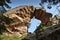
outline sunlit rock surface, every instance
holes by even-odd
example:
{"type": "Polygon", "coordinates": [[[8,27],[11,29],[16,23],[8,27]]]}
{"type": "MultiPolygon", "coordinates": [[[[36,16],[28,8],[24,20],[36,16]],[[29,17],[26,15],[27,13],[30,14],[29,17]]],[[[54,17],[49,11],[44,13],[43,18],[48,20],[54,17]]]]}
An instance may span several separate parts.
{"type": "MultiPolygon", "coordinates": [[[[27,29],[29,25],[30,20],[34,17],[39,20],[41,20],[42,24],[46,25],[48,27],[48,31],[45,31],[45,32],[50,33],[49,26],[50,26],[54,25],[52,26],[59,24],[60,22],[60,16],[57,16],[57,15],[53,17],[52,18],[52,14],[47,12],[45,11],[47,10],[41,9],[43,8],[37,9],[33,6],[25,6],[27,5],[18,7],[15,8],[10,10],[5,13],[4,12],[4,16],[8,17],[13,20],[12,21],[10,24],[5,24],[5,25],[7,29],[8,30],[4,33],[7,35],[11,35],[10,36],[14,34],[21,36],[23,34],[27,34],[29,35],[26,37],[31,40],[35,40],[36,36],[33,32],[33,34],[29,34],[28,33],[27,30],[27,29]]],[[[38,31],[35,32],[38,32],[39,30],[43,28],[40,28],[40,25],[38,28],[38,31]]],[[[38,33],[37,33],[38,35],[38,39],[40,36],[40,32],[38,33]]],[[[54,29],[53,28],[55,27],[52,27],[53,31],[54,29]]],[[[41,34],[43,33],[44,36],[44,32],[43,30],[43,32],[41,34]]],[[[43,29],[45,30],[47,29],[43,29]]],[[[52,30],[51,29],[51,31],[52,31],[52,30]]]]}
{"type": "Polygon", "coordinates": [[[60,23],[60,16],[58,15],[53,16],[55,17],[50,18],[50,20],[52,23],[51,22],[52,26],[55,25],[56,25],[60,23]]]}
{"type": "Polygon", "coordinates": [[[6,34],[15,34],[19,35],[23,34],[27,34],[27,29],[29,25],[29,23],[31,19],[33,16],[33,15],[35,8],[32,6],[25,6],[27,5],[18,7],[15,8],[10,10],[3,14],[5,15],[5,16],[10,18],[11,20],[12,18],[12,22],[8,25],[6,23],[7,29],[6,34]]]}
{"type": "Polygon", "coordinates": [[[17,35],[17,33],[20,34],[27,33],[27,29],[29,25],[30,20],[35,16],[35,18],[41,20],[42,24],[48,25],[46,23],[50,20],[48,19],[52,16],[51,12],[50,14],[48,13],[43,9],[42,8],[38,9],[33,6],[25,6],[27,5],[18,7],[15,8],[10,10],[3,14],[5,15],[5,16],[10,18],[11,20],[12,18],[12,22],[8,25],[6,25],[7,27],[7,31],[11,33],[12,34],[16,33],[17,35]],[[48,16],[48,17],[47,18],[47,16],[48,16]],[[45,19],[45,17],[46,17],[46,18],[45,19]]]}

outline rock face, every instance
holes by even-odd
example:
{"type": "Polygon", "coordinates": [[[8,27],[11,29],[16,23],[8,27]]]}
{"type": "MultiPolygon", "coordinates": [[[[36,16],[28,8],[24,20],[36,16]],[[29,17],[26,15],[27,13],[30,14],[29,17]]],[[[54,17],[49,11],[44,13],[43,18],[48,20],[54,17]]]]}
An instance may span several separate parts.
{"type": "Polygon", "coordinates": [[[5,12],[7,13],[4,13],[5,16],[10,18],[11,20],[12,18],[12,22],[8,25],[5,26],[7,26],[7,30],[6,34],[16,34],[20,35],[23,34],[27,34],[27,28],[31,19],[33,16],[33,15],[35,8],[32,6],[21,6],[14,9],[10,9],[12,10],[5,12]]]}
{"type": "MultiPolygon", "coordinates": [[[[40,27],[39,25],[35,32],[37,36],[36,35],[37,40],[60,40],[59,36],[60,38],[60,33],[59,35],[60,31],[59,32],[60,28],[60,16],[56,15],[54,17],[50,18],[50,22],[52,23],[49,24],[52,24],[48,26],[48,28],[41,30],[42,29],[40,24],[40,27]]],[[[42,27],[44,27],[43,25],[42,27]]]]}
{"type": "MultiPolygon", "coordinates": [[[[42,24],[50,26],[48,25],[50,25],[50,21],[53,19],[49,19],[52,17],[52,14],[47,12],[43,9],[39,8],[41,9],[36,9],[35,7],[31,6],[19,6],[21,7],[17,7],[8,11],[5,13],[3,15],[10,18],[11,20],[12,18],[12,22],[9,24],[5,24],[5,25],[7,29],[6,33],[4,34],[12,34],[10,35],[14,34],[18,35],[17,34],[21,36],[23,34],[27,34],[27,29],[29,25],[30,20],[35,16],[36,19],[41,20],[42,24]]],[[[33,37],[35,34],[33,36],[29,37],[27,38],[29,38],[33,37]]],[[[36,40],[34,39],[32,39],[32,40],[36,40]]],[[[32,35],[32,34],[31,33],[31,35],[32,35]]],[[[30,40],[31,40],[31,39],[30,39],[30,40]]]]}
{"type": "Polygon", "coordinates": [[[33,18],[35,15],[35,18],[41,20],[42,24],[47,25],[47,21],[48,22],[50,17],[52,17],[52,14],[51,13],[47,13],[45,10],[40,8],[41,9],[36,9],[35,7],[31,6],[19,6],[21,7],[17,7],[8,11],[5,13],[3,15],[10,18],[11,20],[12,18],[12,22],[8,25],[6,25],[7,27],[7,31],[11,33],[12,34],[16,34],[14,33],[19,34],[27,33],[27,28],[29,25],[29,23],[32,17],[33,18]],[[47,16],[48,16],[48,17],[47,18],[47,16]]]}
{"type": "Polygon", "coordinates": [[[59,24],[60,22],[60,16],[58,15],[53,16],[55,17],[50,18],[50,19],[52,26],[55,25],[59,24]]]}
{"type": "Polygon", "coordinates": [[[35,18],[42,21],[40,22],[45,25],[48,25],[48,21],[49,23],[51,16],[52,18],[52,14],[47,12],[43,9],[36,9],[35,12],[35,18]]]}
{"type": "MultiPolygon", "coordinates": [[[[38,40],[45,40],[46,39],[46,40],[49,40],[50,39],[50,40],[53,40],[49,38],[49,39],[46,38],[47,37],[49,36],[50,37],[49,34],[53,35],[56,30],[60,30],[60,29],[59,29],[60,27],[59,26],[60,26],[59,22],[60,23],[60,16],[55,15],[53,18],[51,13],[46,12],[44,9],[37,9],[34,7],[33,6],[22,6],[12,9],[10,11],[8,11],[7,12],[3,14],[5,16],[9,18],[13,21],[10,24],[5,24],[7,30],[6,30],[6,33],[5,34],[8,34],[8,35],[11,34],[12,35],[12,34],[16,34],[17,35],[18,34],[20,37],[22,34],[27,34],[27,29],[29,25],[30,20],[35,16],[36,19],[41,20],[42,24],[47,25],[48,26],[48,29],[45,30],[39,31],[41,29],[40,26],[37,28],[38,31],[35,31],[36,32],[37,36],[34,36],[35,34],[29,34],[27,38],[28,38],[28,40],[35,40],[36,37],[38,40]],[[59,24],[58,26],[53,26],[59,24]],[[52,26],[52,27],[49,27],[49,26],[52,26]],[[38,32],[40,32],[38,33],[38,32]],[[52,34],[52,33],[54,33],[52,34]],[[45,36],[47,36],[45,37],[45,36]],[[43,39],[43,38],[45,38],[43,39]]],[[[4,22],[1,22],[4,23],[4,22]]],[[[60,32],[59,32],[60,33],[60,32]]],[[[25,39],[24,40],[25,40],[25,39]]],[[[54,40],[55,40],[55,39],[54,40]]],[[[60,40],[60,39],[59,39],[60,40]]]]}

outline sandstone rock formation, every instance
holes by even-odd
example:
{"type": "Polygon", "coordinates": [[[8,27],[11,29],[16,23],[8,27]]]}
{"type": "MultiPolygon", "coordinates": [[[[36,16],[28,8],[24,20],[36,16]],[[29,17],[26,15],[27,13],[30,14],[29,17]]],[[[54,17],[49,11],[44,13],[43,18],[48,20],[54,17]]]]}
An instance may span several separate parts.
{"type": "Polygon", "coordinates": [[[5,13],[3,15],[13,20],[12,21],[10,24],[5,24],[5,25],[7,29],[6,33],[4,33],[9,35],[12,34],[10,35],[14,34],[18,35],[17,34],[21,36],[21,34],[25,34],[23,33],[27,34],[27,29],[29,25],[30,20],[35,16],[35,18],[41,20],[42,24],[47,25],[48,25],[48,21],[50,24],[50,19],[52,16],[52,14],[45,11],[44,9],[40,8],[38,9],[33,6],[21,6],[17,7],[8,11],[5,13]]]}
{"type": "Polygon", "coordinates": [[[5,13],[4,12],[4,16],[8,17],[13,20],[12,21],[8,26],[6,23],[7,29],[6,35],[7,34],[17,34],[21,35],[22,34],[26,34],[27,32],[27,28],[29,25],[29,23],[31,19],[33,16],[33,15],[35,8],[32,6],[21,6],[10,10],[5,13]]]}
{"type": "Polygon", "coordinates": [[[52,14],[47,12],[43,9],[36,9],[35,12],[35,18],[42,21],[41,22],[41,23],[48,26],[48,21],[49,23],[51,16],[52,18],[52,14]]]}
{"type": "Polygon", "coordinates": [[[53,16],[55,17],[50,18],[51,23],[52,25],[51,26],[55,25],[60,24],[60,16],[58,15],[53,16]]]}

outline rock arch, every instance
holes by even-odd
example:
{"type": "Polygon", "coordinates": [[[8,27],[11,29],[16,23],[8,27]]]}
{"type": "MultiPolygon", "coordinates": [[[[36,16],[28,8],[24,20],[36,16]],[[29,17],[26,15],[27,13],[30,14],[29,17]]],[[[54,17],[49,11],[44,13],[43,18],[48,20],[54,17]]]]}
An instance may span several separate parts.
{"type": "Polygon", "coordinates": [[[41,8],[42,9],[37,9],[34,11],[35,15],[35,18],[39,20],[41,20],[42,24],[49,26],[47,25],[49,25],[48,22],[50,22],[50,18],[52,18],[52,14],[47,12],[43,9],[41,8]]]}
{"type": "Polygon", "coordinates": [[[28,26],[31,19],[32,18],[35,16],[35,18],[41,20],[44,25],[48,25],[46,23],[48,22],[50,17],[52,17],[52,14],[51,13],[47,13],[45,10],[41,9],[37,9],[33,6],[28,6],[24,5],[26,6],[20,6],[10,10],[3,14],[5,15],[5,16],[10,18],[14,21],[8,25],[6,23],[8,32],[12,33],[10,34],[16,34],[14,33],[20,34],[27,33],[27,26],[28,26]]]}

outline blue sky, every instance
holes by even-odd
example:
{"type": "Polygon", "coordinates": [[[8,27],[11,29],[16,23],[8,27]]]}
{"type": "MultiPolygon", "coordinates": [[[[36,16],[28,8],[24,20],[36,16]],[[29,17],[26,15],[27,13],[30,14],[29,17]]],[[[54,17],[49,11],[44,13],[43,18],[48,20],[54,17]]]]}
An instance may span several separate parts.
{"type": "MultiPolygon", "coordinates": [[[[12,3],[8,5],[12,6],[10,7],[13,8],[14,8],[18,6],[25,5],[32,5],[36,7],[39,7],[39,4],[40,0],[11,0],[12,3]]],[[[34,18],[30,20],[32,21],[30,22],[31,24],[29,29],[28,30],[29,32],[33,32],[41,22],[41,21],[38,20],[34,18]]],[[[58,12],[55,7],[57,6],[53,6],[52,9],[47,9],[46,5],[48,4],[43,5],[45,6],[46,11],[54,14],[54,15],[58,14],[58,12]]]]}

